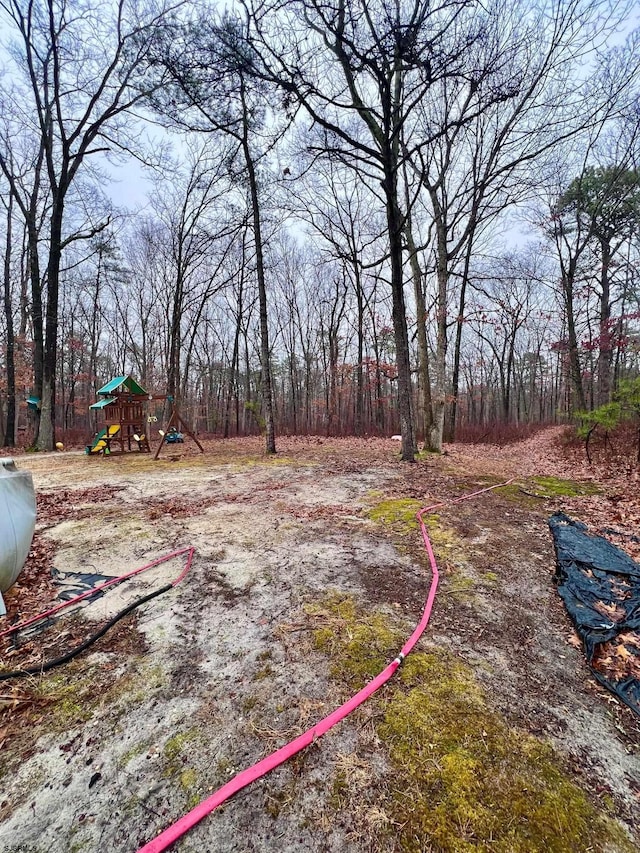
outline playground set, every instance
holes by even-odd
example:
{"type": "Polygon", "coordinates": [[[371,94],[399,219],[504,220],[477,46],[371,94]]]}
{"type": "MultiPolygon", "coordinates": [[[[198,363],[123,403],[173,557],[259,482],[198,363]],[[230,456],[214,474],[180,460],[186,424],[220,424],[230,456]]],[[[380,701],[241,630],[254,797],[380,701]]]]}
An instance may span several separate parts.
{"type": "Polygon", "coordinates": [[[158,430],[161,440],[153,458],[157,460],[164,443],[183,443],[185,433],[195,442],[202,453],[203,447],[180,413],[177,405],[172,395],[149,394],[132,376],[120,376],[113,379],[97,391],[98,400],[90,406],[90,410],[101,411],[104,418],[104,425],[84,451],[90,456],[108,455],[134,451],[151,452],[148,432],[151,424],[157,421],[156,417],[145,414],[145,409],[150,401],[167,401],[171,406],[171,412],[166,431],[158,430]]]}

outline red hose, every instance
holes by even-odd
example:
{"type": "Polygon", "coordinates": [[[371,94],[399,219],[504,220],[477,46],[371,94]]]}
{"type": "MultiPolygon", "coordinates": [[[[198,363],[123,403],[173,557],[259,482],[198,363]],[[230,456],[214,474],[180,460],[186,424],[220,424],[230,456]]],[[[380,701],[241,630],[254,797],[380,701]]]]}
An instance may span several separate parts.
{"type": "Polygon", "coordinates": [[[360,705],[389,680],[418,641],[428,624],[439,580],[439,574],[433,550],[422,515],[440,507],[458,503],[510,483],[512,479],[502,483],[487,487],[453,500],[439,502],[421,509],[417,516],[432,572],[431,585],[420,621],[397,657],[385,669],[349,700],[295,739],[237,775],[181,818],[162,832],[157,837],[138,849],[137,853],[161,853],[165,850],[206,816],[236,793],[282,764],[323,735],[360,705]]]}
{"type": "Polygon", "coordinates": [[[195,549],[191,547],[187,547],[157,559],[141,567],[124,574],[115,577],[89,590],[46,611],[14,625],[0,632],[0,638],[21,630],[93,595],[106,588],[142,573],[156,566],[167,562],[176,557],[186,553],[189,554],[185,568],[178,577],[171,584],[175,587],[190,570],[195,549]]]}

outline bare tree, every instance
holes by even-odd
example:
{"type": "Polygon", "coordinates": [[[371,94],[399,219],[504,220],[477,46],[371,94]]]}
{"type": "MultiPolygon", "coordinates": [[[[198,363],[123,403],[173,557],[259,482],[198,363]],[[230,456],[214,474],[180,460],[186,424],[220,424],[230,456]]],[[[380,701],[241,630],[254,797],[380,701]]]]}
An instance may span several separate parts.
{"type": "MultiPolygon", "coordinates": [[[[2,425],[4,432],[4,438],[3,443],[5,447],[13,447],[15,442],[16,420],[16,386],[15,363],[15,339],[12,292],[12,257],[14,205],[13,195],[9,192],[6,199],[2,195],[2,200],[6,213],[6,223],[3,268],[3,305],[6,330],[6,345],[5,349],[7,392],[7,403],[6,422],[2,425]]],[[[0,410],[0,419],[2,414],[0,410]]]]}
{"type": "Polygon", "coordinates": [[[173,125],[189,131],[224,134],[235,142],[235,151],[229,154],[226,164],[237,179],[244,178],[249,193],[259,305],[260,344],[266,447],[268,455],[276,452],[268,321],[268,307],[265,268],[264,228],[261,199],[265,191],[261,176],[267,156],[283,130],[277,126],[268,129],[265,120],[265,110],[269,94],[266,85],[250,73],[256,58],[247,42],[245,28],[238,20],[226,16],[221,19],[206,15],[175,29],[170,39],[156,48],[154,63],[168,73],[171,83],[171,90],[156,98],[157,108],[173,125]],[[237,162],[242,163],[241,175],[237,170],[237,162]]]}
{"type": "Polygon", "coordinates": [[[531,193],[548,154],[569,138],[575,143],[586,130],[616,114],[629,97],[629,88],[638,70],[638,55],[630,48],[600,60],[599,55],[624,10],[610,11],[607,3],[587,3],[580,0],[557,0],[545,7],[495,0],[487,6],[484,36],[469,47],[469,75],[445,76],[420,106],[423,123],[433,131],[433,142],[419,149],[420,165],[416,166],[431,206],[437,290],[437,337],[434,376],[432,449],[441,450],[448,388],[447,361],[449,328],[448,305],[453,300],[456,332],[453,369],[450,438],[454,431],[459,372],[460,345],[469,271],[480,235],[509,207],[523,202],[531,193]],[[580,81],[583,66],[592,66],[589,77],[580,81]]]}
{"type": "Polygon", "coordinates": [[[315,169],[299,191],[290,181],[290,199],[295,211],[311,228],[311,235],[317,242],[322,254],[338,261],[345,279],[355,300],[355,316],[352,320],[356,337],[354,430],[357,436],[362,434],[364,421],[364,376],[363,365],[365,346],[365,315],[369,295],[366,283],[372,269],[378,268],[386,249],[382,217],[376,215],[375,198],[355,172],[332,159],[315,162],[315,169]]]}
{"type": "Polygon", "coordinates": [[[140,6],[120,0],[112,5],[92,4],[90,0],[72,8],[65,0],[1,0],[0,16],[14,40],[13,60],[15,70],[23,82],[20,88],[13,86],[4,94],[9,101],[21,97],[30,102],[35,121],[35,131],[41,142],[43,179],[49,196],[46,277],[46,291],[41,414],[37,444],[40,449],[52,449],[54,443],[56,376],[61,259],[65,249],[72,241],[93,237],[106,226],[106,222],[91,223],[86,231],[65,235],[65,208],[69,193],[86,159],[123,151],[133,144],[123,120],[126,114],[149,95],[142,69],[151,44],[167,16],[167,7],[140,6]]]}
{"type": "Polygon", "coordinates": [[[466,49],[480,36],[479,20],[469,20],[468,28],[456,25],[468,4],[463,0],[451,0],[437,7],[424,0],[391,5],[380,0],[360,0],[354,4],[343,0],[298,0],[283,7],[280,3],[262,4],[244,2],[250,24],[251,42],[261,54],[262,66],[256,73],[266,72],[287,93],[289,100],[301,103],[312,119],[326,131],[322,150],[367,175],[372,184],[381,188],[380,199],[385,211],[391,275],[392,312],[397,366],[398,406],[402,438],[402,460],[412,461],[416,452],[409,345],[404,289],[403,254],[404,221],[401,182],[401,167],[404,157],[414,157],[417,149],[426,140],[423,132],[414,137],[416,109],[436,82],[446,76],[464,73],[466,49]],[[409,152],[401,151],[401,133],[413,140],[409,152]]]}

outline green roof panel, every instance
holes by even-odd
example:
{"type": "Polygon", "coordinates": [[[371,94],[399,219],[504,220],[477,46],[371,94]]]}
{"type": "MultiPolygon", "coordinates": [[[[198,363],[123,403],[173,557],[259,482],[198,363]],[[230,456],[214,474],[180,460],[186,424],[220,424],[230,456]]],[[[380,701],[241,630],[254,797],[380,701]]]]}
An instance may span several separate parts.
{"type": "Polygon", "coordinates": [[[124,382],[125,387],[133,394],[146,395],[147,393],[131,376],[127,376],[124,382]]]}
{"type": "Polygon", "coordinates": [[[97,395],[102,395],[111,393],[115,391],[124,383],[127,378],[125,375],[121,377],[117,377],[112,380],[97,391],[97,395]]]}
{"type": "Polygon", "coordinates": [[[97,410],[102,409],[116,400],[116,398],[110,397],[105,398],[101,399],[95,403],[88,408],[97,410]]]}
{"type": "Polygon", "coordinates": [[[97,395],[107,395],[118,391],[122,386],[132,394],[141,395],[145,395],[148,393],[130,376],[121,376],[113,379],[97,391],[97,395]]]}

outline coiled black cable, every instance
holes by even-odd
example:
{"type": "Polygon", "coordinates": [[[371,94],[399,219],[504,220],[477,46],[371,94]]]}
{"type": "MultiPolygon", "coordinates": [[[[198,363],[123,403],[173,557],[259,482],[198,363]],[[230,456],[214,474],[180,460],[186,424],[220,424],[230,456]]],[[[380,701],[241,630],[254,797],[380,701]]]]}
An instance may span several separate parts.
{"type": "Polygon", "coordinates": [[[70,661],[89,647],[105,634],[116,623],[138,607],[173,588],[174,584],[170,583],[133,602],[114,616],[96,632],[73,649],[58,657],[39,665],[19,670],[7,672],[0,672],[0,681],[7,680],[41,674],[70,661]]]}

